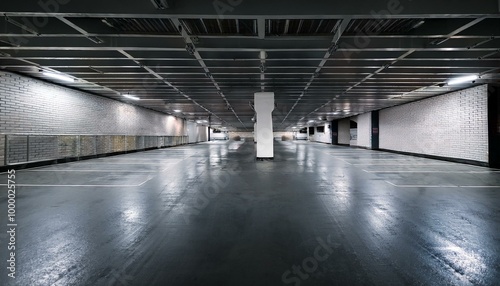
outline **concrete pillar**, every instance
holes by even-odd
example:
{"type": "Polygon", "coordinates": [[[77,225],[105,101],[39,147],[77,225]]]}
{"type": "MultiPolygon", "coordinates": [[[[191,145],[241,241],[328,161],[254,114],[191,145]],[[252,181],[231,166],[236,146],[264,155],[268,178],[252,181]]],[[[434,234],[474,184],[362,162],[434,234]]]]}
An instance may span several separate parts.
{"type": "Polygon", "coordinates": [[[254,143],[258,142],[257,141],[257,123],[254,123],[254,134],[253,139],[254,137],[254,143]]]}
{"type": "Polygon", "coordinates": [[[496,168],[500,168],[500,86],[488,85],[488,126],[489,132],[488,136],[489,144],[489,167],[496,168]]]}
{"type": "Polygon", "coordinates": [[[371,149],[374,150],[378,150],[379,148],[379,111],[377,110],[371,112],[371,149]]]}
{"type": "Polygon", "coordinates": [[[272,112],[274,109],[274,92],[259,92],[254,94],[254,106],[256,113],[256,122],[255,135],[257,142],[257,159],[272,159],[274,156],[274,152],[272,112]]]}
{"type": "Polygon", "coordinates": [[[331,144],[336,145],[338,145],[338,120],[333,120],[331,123],[331,133],[332,137],[331,140],[331,144]]]}

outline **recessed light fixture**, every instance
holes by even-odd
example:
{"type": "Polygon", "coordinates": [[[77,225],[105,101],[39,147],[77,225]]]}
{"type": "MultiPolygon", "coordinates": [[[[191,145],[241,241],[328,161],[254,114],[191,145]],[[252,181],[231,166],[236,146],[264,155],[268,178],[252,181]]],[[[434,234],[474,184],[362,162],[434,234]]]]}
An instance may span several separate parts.
{"type": "Polygon", "coordinates": [[[136,96],[128,94],[122,94],[123,97],[133,100],[140,100],[140,98],[136,96]]]}
{"type": "Polygon", "coordinates": [[[470,76],[465,76],[453,79],[449,81],[448,80],[448,85],[458,85],[464,83],[471,82],[476,80],[479,78],[478,75],[468,75],[470,76]]]}
{"type": "Polygon", "coordinates": [[[67,82],[75,82],[75,79],[66,75],[58,73],[49,72],[43,71],[42,74],[48,77],[59,80],[67,82]]]}

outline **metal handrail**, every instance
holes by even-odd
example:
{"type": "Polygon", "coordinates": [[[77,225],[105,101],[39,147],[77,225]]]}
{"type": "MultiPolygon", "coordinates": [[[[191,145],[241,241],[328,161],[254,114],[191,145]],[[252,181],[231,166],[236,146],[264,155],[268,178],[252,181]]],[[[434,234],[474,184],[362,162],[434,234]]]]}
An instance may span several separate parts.
{"type": "Polygon", "coordinates": [[[3,162],[0,162],[0,166],[6,166],[16,164],[30,163],[40,161],[64,159],[65,158],[79,158],[83,156],[92,156],[108,154],[118,152],[127,152],[139,150],[143,150],[149,148],[158,148],[175,146],[187,144],[189,140],[187,135],[100,135],[74,134],[76,135],[64,134],[37,134],[15,133],[0,133],[0,140],[4,140],[4,148],[0,152],[1,156],[3,150],[3,162]],[[49,151],[55,151],[54,156],[50,155],[45,157],[42,155],[40,160],[31,160],[37,157],[32,155],[34,147],[30,143],[31,139],[37,137],[56,137],[55,143],[49,151]],[[17,153],[18,157],[14,162],[10,162],[10,153],[11,149],[9,145],[9,136],[26,137],[25,141],[26,149],[25,153],[17,153]],[[98,151],[98,137],[122,137],[124,139],[116,149],[113,140],[108,141],[103,153],[98,151]],[[94,137],[92,145],[93,152],[86,152],[89,146],[82,147],[81,137],[94,137]],[[70,146],[74,144],[74,154],[71,150],[71,155],[61,154],[61,146],[70,146]],[[61,137],[75,137],[70,144],[61,144],[61,137]],[[129,149],[127,138],[135,138],[133,147],[129,149]],[[180,138],[177,140],[164,140],[159,138],[180,138]],[[153,141],[145,141],[146,137],[155,138],[153,141]],[[144,138],[141,140],[135,140],[138,138],[144,138]],[[142,143],[137,146],[136,142],[142,143]],[[150,143],[156,140],[155,144],[150,143]]]}

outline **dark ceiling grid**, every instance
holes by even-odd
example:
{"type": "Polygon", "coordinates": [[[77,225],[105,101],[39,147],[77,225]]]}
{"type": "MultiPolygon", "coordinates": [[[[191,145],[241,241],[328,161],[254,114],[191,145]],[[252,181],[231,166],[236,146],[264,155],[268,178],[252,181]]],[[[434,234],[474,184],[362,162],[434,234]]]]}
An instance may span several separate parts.
{"type": "Polygon", "coordinates": [[[324,119],[331,120],[455,90],[461,87],[438,86],[451,78],[472,73],[482,75],[476,84],[500,82],[500,30],[500,18],[496,1],[486,0],[472,6],[459,2],[441,7],[432,1],[405,9],[405,15],[390,15],[380,18],[364,14],[357,5],[338,6],[326,1],[316,6],[301,6],[291,5],[275,10],[267,5],[269,1],[246,2],[234,10],[239,14],[226,15],[222,18],[210,11],[211,3],[198,2],[192,6],[194,0],[184,0],[183,5],[186,9],[173,6],[160,11],[151,6],[151,2],[126,5],[93,5],[73,1],[61,8],[60,13],[47,13],[33,6],[4,1],[0,5],[0,14],[6,14],[12,20],[23,23],[23,18],[38,15],[49,17],[48,25],[36,28],[36,33],[27,32],[0,17],[0,26],[6,28],[0,32],[0,68],[43,78],[39,69],[60,71],[81,79],[69,86],[93,92],[119,100],[123,100],[115,90],[137,90],[142,100],[136,104],[167,113],[166,102],[186,107],[185,119],[194,119],[208,115],[211,110],[213,118],[228,126],[243,130],[242,124],[250,124],[253,111],[248,103],[253,93],[259,90],[274,91],[277,104],[275,126],[279,131],[295,125],[302,119],[324,119]],[[324,58],[340,18],[353,17],[338,42],[337,56],[324,58]],[[171,19],[180,20],[208,70],[208,73],[195,57],[188,56],[185,47],[185,40],[171,19]],[[359,47],[355,45],[360,30],[367,32],[368,46],[359,47]],[[286,107],[294,105],[306,85],[308,91],[283,121],[282,114],[287,113],[286,107]],[[234,111],[230,111],[220,99],[216,85],[221,89],[234,111]],[[9,44],[15,36],[26,40],[18,47],[9,44]],[[150,71],[120,54],[119,49],[126,52],[150,71]],[[258,55],[263,50],[269,55],[263,61],[258,55]],[[162,79],[166,79],[184,95],[164,83],[162,79]],[[325,14],[326,11],[335,11],[341,14],[325,14]],[[265,73],[258,69],[263,63],[265,73]],[[414,52],[401,58],[408,51],[414,52]],[[344,95],[333,99],[347,90],[344,95]]]}
{"type": "MultiPolygon", "coordinates": [[[[374,33],[400,31],[407,32],[415,27],[415,25],[421,25],[422,19],[410,19],[409,22],[403,22],[399,27],[390,24],[391,20],[369,20],[365,21],[361,20],[355,20],[351,22],[346,32],[353,33],[357,30],[370,31],[374,33]],[[382,21],[377,24],[376,21],[382,21]],[[379,28],[374,28],[375,26],[379,28]]],[[[340,97],[349,95],[349,91],[350,91],[361,85],[376,75],[388,69],[400,61],[406,58],[415,52],[415,49],[411,49],[396,59],[379,68],[340,94],[335,96],[333,99],[328,101],[299,119],[300,126],[304,124],[301,121],[307,117],[309,117],[328,105],[334,100],[340,97]]],[[[440,38],[430,43],[430,45],[436,46],[441,44],[458,34],[486,19],[486,16],[473,20],[440,38]]],[[[427,85],[428,86],[420,86],[412,90],[407,91],[395,96],[390,97],[390,99],[401,99],[406,97],[411,94],[418,94],[422,92],[426,92],[425,90],[436,86],[444,80],[441,80],[427,85]]],[[[492,68],[492,69],[478,73],[481,75],[500,70],[500,68],[492,68]]],[[[492,40],[491,37],[487,41],[483,41],[473,47],[467,47],[470,49],[492,40]]],[[[394,21],[391,22],[398,22],[398,20],[394,21]]],[[[448,70],[451,67],[447,67],[448,70]]]]}
{"type": "MultiPolygon", "coordinates": [[[[215,80],[209,69],[205,63],[199,52],[196,49],[195,43],[192,41],[191,37],[187,34],[185,26],[179,20],[174,18],[175,19],[170,19],[175,26],[180,28],[180,32],[186,44],[186,49],[187,47],[189,53],[193,55],[204,70],[206,77],[210,79],[216,89],[216,91],[221,97],[224,101],[227,107],[234,115],[241,124],[241,125],[246,131],[247,129],[245,125],[227,99],[219,85],[215,80]]],[[[222,33],[222,28],[221,31],[222,33]]]]}
{"type": "Polygon", "coordinates": [[[345,18],[337,22],[336,28],[334,28],[335,33],[331,42],[331,46],[330,46],[320,62],[301,93],[284,118],[281,122],[282,125],[286,120],[290,114],[295,108],[298,104],[302,97],[306,95],[307,91],[314,80],[316,78],[319,76],[319,73],[330,57],[338,48],[338,43],[342,35],[346,29],[348,25],[351,20],[350,18],[345,18]]]}
{"type": "Polygon", "coordinates": [[[226,124],[233,125],[229,123],[228,123],[211,111],[204,106],[199,103],[188,95],[187,95],[156,72],[151,69],[135,59],[135,58],[128,53],[122,50],[119,50],[120,54],[121,53],[129,59],[133,61],[152,75],[160,80],[180,94],[204,110],[208,113],[215,116],[223,122],[226,122],[226,124]]]}

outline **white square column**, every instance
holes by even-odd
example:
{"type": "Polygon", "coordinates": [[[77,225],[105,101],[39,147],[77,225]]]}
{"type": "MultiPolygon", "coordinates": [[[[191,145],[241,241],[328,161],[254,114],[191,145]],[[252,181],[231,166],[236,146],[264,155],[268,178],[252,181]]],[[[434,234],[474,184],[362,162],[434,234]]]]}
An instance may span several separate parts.
{"type": "Polygon", "coordinates": [[[274,109],[274,92],[259,92],[254,94],[254,106],[256,113],[256,123],[254,132],[256,140],[257,148],[257,159],[270,159],[274,158],[274,146],[272,112],[274,109]]]}

